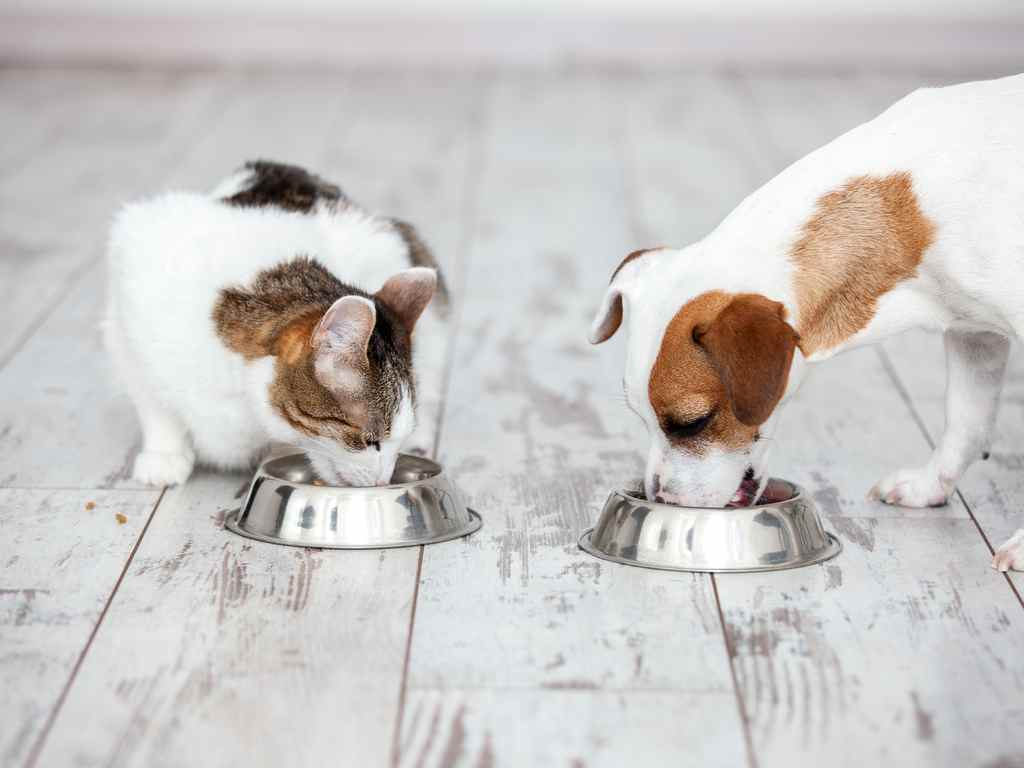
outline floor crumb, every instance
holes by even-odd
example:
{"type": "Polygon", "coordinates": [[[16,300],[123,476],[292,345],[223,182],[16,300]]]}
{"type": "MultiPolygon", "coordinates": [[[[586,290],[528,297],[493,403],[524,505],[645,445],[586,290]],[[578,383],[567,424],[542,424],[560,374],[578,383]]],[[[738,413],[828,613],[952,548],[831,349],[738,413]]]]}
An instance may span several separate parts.
{"type": "Polygon", "coordinates": [[[85,510],[87,511],[91,511],[95,509],[97,504],[93,501],[88,501],[85,505],[85,510]]]}
{"type": "Polygon", "coordinates": [[[115,513],[115,519],[117,520],[118,524],[122,525],[126,523],[128,518],[124,514],[120,513],[115,513]]]}

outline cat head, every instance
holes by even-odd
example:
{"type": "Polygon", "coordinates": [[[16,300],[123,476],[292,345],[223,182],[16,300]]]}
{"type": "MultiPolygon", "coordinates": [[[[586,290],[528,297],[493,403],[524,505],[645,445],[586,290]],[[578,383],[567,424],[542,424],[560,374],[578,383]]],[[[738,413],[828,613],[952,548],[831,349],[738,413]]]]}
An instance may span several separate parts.
{"type": "Polygon", "coordinates": [[[373,295],[350,287],[327,308],[308,303],[309,293],[316,293],[324,278],[335,279],[314,261],[304,259],[281,268],[298,267],[267,282],[267,273],[259,277],[253,291],[225,291],[215,313],[219,333],[229,346],[247,356],[264,358],[249,367],[254,377],[253,397],[267,431],[275,441],[291,443],[305,450],[319,476],[329,483],[360,486],[388,484],[401,446],[414,429],[416,393],[412,357],[412,334],[418,319],[434,295],[438,279],[433,269],[418,267],[396,273],[373,295]],[[244,318],[246,339],[238,338],[242,331],[226,319],[233,314],[244,318]],[[237,301],[245,293],[248,300],[237,301]]]}

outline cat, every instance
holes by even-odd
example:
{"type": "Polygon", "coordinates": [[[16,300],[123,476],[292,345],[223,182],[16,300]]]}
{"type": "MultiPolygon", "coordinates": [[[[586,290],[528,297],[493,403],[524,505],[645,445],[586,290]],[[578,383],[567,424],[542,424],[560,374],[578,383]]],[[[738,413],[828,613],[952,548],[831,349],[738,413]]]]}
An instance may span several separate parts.
{"type": "Polygon", "coordinates": [[[159,487],[186,482],[197,462],[225,469],[252,468],[273,443],[287,443],[304,450],[318,476],[330,484],[362,486],[387,484],[401,448],[429,454],[440,406],[448,295],[432,253],[409,223],[365,212],[334,185],[297,166],[255,160],[205,194],[173,192],[127,206],[116,216],[108,243],[109,289],[104,335],[115,373],[133,402],[142,426],[142,447],[134,462],[134,480],[159,487]],[[373,294],[357,286],[380,286],[373,294]]]}

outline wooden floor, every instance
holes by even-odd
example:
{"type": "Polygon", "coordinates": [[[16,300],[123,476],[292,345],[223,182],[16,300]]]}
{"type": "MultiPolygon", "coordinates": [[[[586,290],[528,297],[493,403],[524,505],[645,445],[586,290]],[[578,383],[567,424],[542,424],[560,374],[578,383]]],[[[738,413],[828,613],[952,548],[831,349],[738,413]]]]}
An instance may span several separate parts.
{"type": "Polygon", "coordinates": [[[941,340],[917,335],[838,358],[820,369],[788,410],[779,434],[774,470],[808,486],[846,550],[830,564],[777,574],[710,576],[633,570],[590,559],[576,549],[577,536],[593,521],[608,490],[642,471],[643,433],[618,398],[622,340],[594,349],[584,337],[611,267],[635,247],[691,242],[717,223],[743,196],[792,161],[934,76],[568,75],[295,74],[28,71],[0,70],[0,679],[0,766],[661,766],[1024,766],[1024,574],[999,575],[989,568],[991,548],[1024,522],[1024,360],[1015,354],[992,460],[972,469],[950,506],[904,511],[864,500],[867,491],[886,471],[922,462],[943,426],[941,340]],[[112,390],[99,338],[105,229],[119,202],[170,187],[204,188],[245,159],[263,156],[311,165],[368,206],[416,221],[444,263],[459,298],[447,402],[438,436],[439,454],[486,521],[473,538],[421,549],[350,552],[278,548],[236,538],[221,527],[246,478],[205,473],[169,491],[140,488],[129,477],[140,436],[129,402],[112,390]]]}

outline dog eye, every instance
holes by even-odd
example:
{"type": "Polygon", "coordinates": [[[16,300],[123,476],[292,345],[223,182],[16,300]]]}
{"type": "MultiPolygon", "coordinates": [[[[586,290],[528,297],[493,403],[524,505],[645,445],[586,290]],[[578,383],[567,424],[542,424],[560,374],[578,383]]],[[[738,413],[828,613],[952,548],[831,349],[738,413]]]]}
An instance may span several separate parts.
{"type": "Polygon", "coordinates": [[[679,439],[684,439],[694,437],[704,430],[712,420],[716,411],[711,411],[705,415],[693,420],[682,422],[669,417],[664,420],[662,425],[665,432],[670,438],[679,439]]]}

